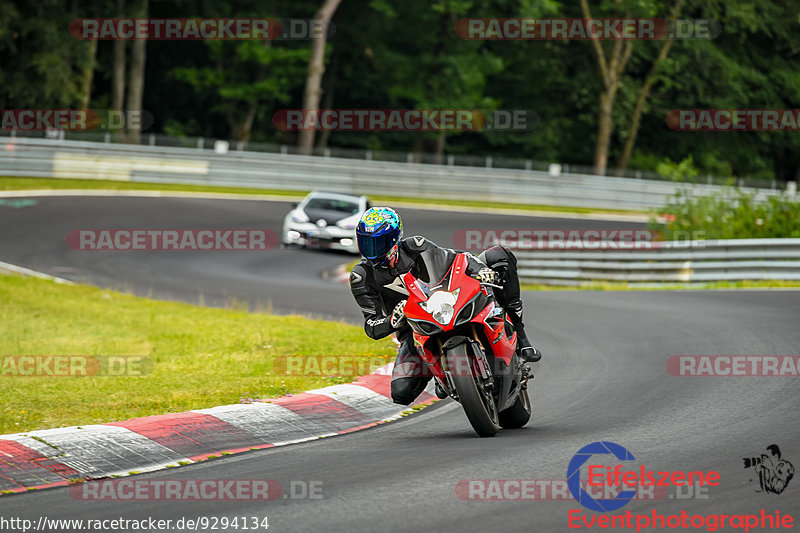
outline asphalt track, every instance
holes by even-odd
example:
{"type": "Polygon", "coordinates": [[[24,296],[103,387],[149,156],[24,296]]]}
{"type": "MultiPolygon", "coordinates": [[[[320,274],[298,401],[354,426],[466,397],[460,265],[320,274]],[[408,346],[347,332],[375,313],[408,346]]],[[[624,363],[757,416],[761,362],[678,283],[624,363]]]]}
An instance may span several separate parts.
{"type": "MultiPolygon", "coordinates": [[[[139,479],[265,478],[278,480],[285,488],[303,481],[322,481],[323,499],[197,502],[89,502],[76,500],[63,488],[0,498],[0,517],[94,518],[269,517],[270,531],[568,531],[569,510],[586,510],[573,501],[464,501],[454,490],[460,481],[472,479],[564,479],[570,459],[582,446],[603,439],[623,445],[650,470],[719,471],[722,484],[693,499],[670,498],[629,503],[619,512],[677,514],[683,511],[701,515],[771,512],[800,515],[800,482],[796,478],[781,495],[761,493],[752,470],[742,469],[742,457],[759,456],[770,443],[780,444],[785,459],[800,463],[800,414],[796,378],[693,378],[669,376],[664,365],[671,355],[797,355],[800,344],[800,293],[792,291],[552,292],[524,294],[530,324],[547,357],[532,384],[534,418],[525,429],[502,432],[494,439],[477,439],[457,405],[448,401],[395,423],[338,437],[245,454],[146,475],[139,479]]],[[[345,255],[294,250],[263,252],[83,252],[70,250],[63,239],[71,228],[239,228],[270,227],[276,230],[288,205],[270,202],[111,198],[39,198],[37,205],[20,209],[0,208],[0,260],[77,280],[167,298],[223,305],[233,297],[280,311],[358,320],[358,312],[345,287],[318,279],[320,271],[351,259],[345,255]]],[[[623,228],[627,224],[404,210],[408,234],[423,233],[445,244],[456,230],[469,227],[558,228],[623,228]]]]}
{"type": "MultiPolygon", "coordinates": [[[[283,218],[290,208],[289,202],[169,198],[87,197],[35,197],[36,205],[17,209],[0,205],[0,260],[77,281],[163,299],[172,299],[217,306],[229,305],[232,301],[247,302],[254,309],[269,309],[283,313],[298,313],[328,318],[356,320],[361,316],[346,288],[323,280],[321,272],[354,260],[355,256],[338,252],[276,249],[265,251],[86,251],[69,249],[66,239],[68,231],[79,229],[267,229],[280,233],[283,218]]],[[[406,209],[400,211],[404,218],[406,235],[423,234],[445,246],[453,246],[454,235],[462,229],[630,229],[643,227],[636,223],[464,213],[406,209]]]]}

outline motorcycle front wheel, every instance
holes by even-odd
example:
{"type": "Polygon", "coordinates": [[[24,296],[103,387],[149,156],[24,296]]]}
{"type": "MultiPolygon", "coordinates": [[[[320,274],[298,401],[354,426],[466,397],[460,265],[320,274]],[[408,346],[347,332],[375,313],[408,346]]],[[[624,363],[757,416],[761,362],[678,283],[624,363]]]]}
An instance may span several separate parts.
{"type": "Polygon", "coordinates": [[[487,391],[474,371],[473,362],[468,352],[467,343],[461,343],[446,352],[446,360],[448,368],[451,372],[451,378],[459,400],[473,429],[481,437],[492,437],[500,430],[500,424],[496,404],[490,391],[487,391]]]}

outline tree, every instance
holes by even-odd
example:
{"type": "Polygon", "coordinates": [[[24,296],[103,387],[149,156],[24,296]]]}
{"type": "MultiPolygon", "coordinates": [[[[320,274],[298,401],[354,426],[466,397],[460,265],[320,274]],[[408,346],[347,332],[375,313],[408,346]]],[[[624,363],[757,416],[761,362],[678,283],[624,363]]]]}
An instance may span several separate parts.
{"type": "MultiPolygon", "coordinates": [[[[605,174],[614,128],[614,112],[615,100],[623,79],[631,76],[625,72],[635,48],[639,48],[642,55],[646,57],[647,53],[640,44],[634,44],[634,40],[624,40],[616,39],[607,52],[600,40],[591,40],[602,82],[602,90],[599,98],[598,121],[594,157],[594,168],[596,174],[605,174]]],[[[666,58],[675,38],[670,34],[663,41],[638,92],[628,131],[626,143],[618,165],[618,172],[622,173],[627,167],[637,138],[641,114],[652,87],[659,68],[666,58]]],[[[653,15],[662,11],[662,1],[629,3],[622,0],[614,0],[605,4],[601,8],[611,11],[613,15],[627,19],[631,18],[633,8],[639,13],[653,15]]],[[[674,24],[684,0],[676,0],[671,11],[670,19],[674,24]]],[[[582,13],[587,19],[592,17],[587,0],[580,0],[582,13]]]]}
{"type": "Polygon", "coordinates": [[[216,102],[211,111],[222,113],[228,125],[230,138],[246,142],[250,139],[255,118],[264,105],[287,101],[290,96],[290,90],[302,83],[302,65],[308,60],[308,50],[275,46],[271,41],[205,41],[211,65],[199,67],[184,67],[173,69],[172,75],[190,85],[196,93],[209,93],[216,102]]]}
{"type": "Polygon", "coordinates": [[[88,43],[72,39],[67,30],[72,14],[63,0],[41,0],[36,2],[0,2],[0,55],[3,59],[0,65],[0,106],[14,108],[77,107],[82,101],[83,70],[89,62],[88,43]]]}
{"type": "MultiPolygon", "coordinates": [[[[82,68],[80,93],[81,91],[81,100],[80,107],[84,109],[88,109],[91,101],[95,70],[97,65],[97,60],[98,40],[88,40],[86,48],[86,60],[82,68]]],[[[97,15],[100,10],[98,7],[102,2],[102,0],[89,0],[85,4],[88,15],[93,17],[97,15]]],[[[71,16],[78,19],[81,15],[78,9],[77,3],[73,3],[71,11],[71,16]]]]}
{"type": "MultiPolygon", "coordinates": [[[[325,0],[315,16],[315,20],[320,22],[321,31],[312,41],[312,46],[308,66],[308,72],[306,80],[303,107],[305,112],[316,112],[319,108],[319,104],[321,93],[321,83],[325,68],[325,60],[326,38],[330,22],[341,0],[325,0]]],[[[299,143],[299,152],[307,155],[311,154],[315,133],[315,129],[305,129],[300,132],[299,143]]]]}
{"type": "MultiPolygon", "coordinates": [[[[607,54],[600,40],[591,40],[600,73],[602,88],[599,101],[597,133],[595,142],[594,161],[595,174],[605,174],[608,160],[608,155],[613,127],[613,117],[614,103],[623,73],[633,50],[633,40],[615,40],[607,54]]],[[[587,0],[580,0],[582,11],[586,19],[592,18],[587,0]]],[[[622,4],[622,0],[613,0],[618,7],[622,4]]],[[[630,12],[626,12],[624,18],[630,18],[630,12]]]]}
{"type": "MultiPolygon", "coordinates": [[[[144,94],[144,86],[147,39],[135,39],[132,44],[131,59],[128,75],[127,112],[135,114],[141,113],[144,94]]],[[[130,125],[129,136],[129,141],[135,144],[139,144],[141,134],[139,121],[130,125]]],[[[148,0],[139,0],[135,10],[135,16],[139,18],[143,18],[147,17],[148,11],[148,0]]]]}
{"type": "MultiPolygon", "coordinates": [[[[504,64],[501,58],[487,50],[483,42],[461,40],[453,30],[456,22],[475,5],[471,0],[436,0],[432,2],[414,0],[398,4],[377,0],[371,3],[373,9],[384,15],[383,33],[390,36],[370,46],[371,64],[386,88],[387,103],[379,107],[423,109],[476,109],[493,110],[499,102],[486,94],[487,76],[502,71],[504,64]],[[403,34],[412,23],[415,28],[413,35],[403,34]]],[[[429,133],[415,133],[413,147],[416,159],[420,160],[426,141],[430,142],[435,162],[442,162],[447,137],[458,133],[441,131],[429,133]]]]}
{"type": "MultiPolygon", "coordinates": [[[[623,151],[617,166],[618,175],[623,175],[628,166],[638,133],[642,113],[643,113],[645,103],[649,95],[656,78],[659,68],[666,59],[674,42],[674,34],[664,39],[656,58],[652,63],[650,68],[638,93],[623,151]]],[[[684,0],[677,0],[673,8],[670,20],[674,28],[674,26],[684,0]]]]}
{"type": "MultiPolygon", "coordinates": [[[[111,109],[118,112],[124,110],[124,100],[126,80],[126,54],[127,40],[117,39],[113,41],[113,58],[112,73],[111,96],[111,109]]],[[[125,0],[117,0],[116,7],[116,17],[123,17],[125,8],[125,0]]]]}
{"type": "MultiPolygon", "coordinates": [[[[664,159],[679,161],[691,156],[702,183],[707,175],[785,180],[800,178],[800,136],[795,132],[708,133],[668,130],[663,119],[672,109],[792,109],[800,99],[800,45],[795,0],[761,0],[747,3],[724,0],[606,0],[561,2],[557,0],[433,0],[341,2],[332,16],[336,34],[324,43],[281,39],[273,41],[152,41],[139,44],[126,41],[88,41],[72,38],[66,29],[75,17],[132,17],[144,0],[0,0],[0,104],[4,108],[56,108],[107,107],[121,111],[141,106],[153,114],[152,132],[291,144],[302,136],[278,130],[271,119],[276,108],[328,107],[374,109],[533,109],[540,117],[537,128],[527,131],[431,132],[383,132],[327,131],[316,136],[317,146],[415,152],[418,160],[442,161],[446,154],[492,156],[499,165],[507,157],[566,163],[575,172],[586,166],[655,170],[664,159]],[[462,40],[452,31],[456,19],[478,17],[575,18],[585,16],[584,7],[591,7],[590,17],[625,16],[713,20],[724,30],[713,38],[632,42],[587,42],[576,40],[462,40]],[[310,68],[321,57],[324,70],[310,68]]],[[[146,3],[149,16],[157,18],[183,17],[312,19],[326,3],[322,0],[299,0],[266,4],[261,0],[173,0],[146,3]]]]}

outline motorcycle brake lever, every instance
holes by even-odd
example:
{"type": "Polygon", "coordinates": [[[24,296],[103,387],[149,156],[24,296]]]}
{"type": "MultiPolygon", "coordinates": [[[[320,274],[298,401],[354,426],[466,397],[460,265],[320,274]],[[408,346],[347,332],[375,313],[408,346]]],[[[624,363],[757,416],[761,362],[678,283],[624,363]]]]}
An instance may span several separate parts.
{"type": "Polygon", "coordinates": [[[503,286],[495,284],[485,282],[481,282],[481,286],[482,285],[488,286],[500,289],[503,289],[503,286]]]}

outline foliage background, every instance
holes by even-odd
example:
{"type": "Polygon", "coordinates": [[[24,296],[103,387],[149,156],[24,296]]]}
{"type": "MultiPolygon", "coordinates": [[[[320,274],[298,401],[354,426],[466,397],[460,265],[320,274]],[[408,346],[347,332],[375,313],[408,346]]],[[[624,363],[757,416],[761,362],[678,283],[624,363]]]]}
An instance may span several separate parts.
{"type": "MultiPolygon", "coordinates": [[[[336,108],[397,108],[469,107],[535,110],[541,121],[531,132],[488,132],[445,134],[335,132],[317,136],[317,145],[388,150],[515,157],[592,166],[597,139],[599,100],[604,88],[590,41],[472,41],[459,39],[452,30],[457,19],[469,17],[583,17],[579,0],[405,0],[401,2],[343,0],[332,19],[336,30],[327,44],[321,106],[336,108]]],[[[800,135],[796,133],[687,133],[668,130],[663,117],[675,108],[793,108],[800,100],[800,12],[794,0],[686,0],[679,3],[681,19],[711,19],[722,31],[712,40],[676,40],[665,59],[654,70],[653,86],[642,108],[641,123],[628,167],[653,171],[666,161],[680,161],[691,155],[698,173],[795,181],[800,173],[800,135]]],[[[143,106],[156,118],[150,133],[294,144],[297,137],[277,130],[270,119],[278,108],[302,108],[310,41],[147,41],[143,106]]],[[[100,41],[96,47],[71,37],[66,28],[73,18],[129,16],[145,8],[149,17],[251,17],[312,18],[324,0],[0,0],[0,108],[77,107],[87,100],[92,108],[110,108],[115,57],[111,41],[100,41]]],[[[617,86],[608,151],[609,168],[613,170],[629,137],[636,98],[660,49],[661,41],[637,41],[617,86]]],[[[677,0],[596,0],[591,3],[592,16],[668,17],[677,0]]],[[[614,42],[601,43],[609,55],[614,42]]],[[[128,43],[128,67],[133,43],[128,43]]]]}

